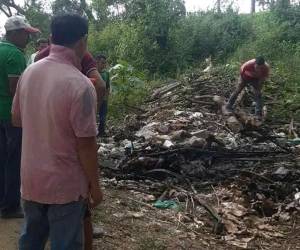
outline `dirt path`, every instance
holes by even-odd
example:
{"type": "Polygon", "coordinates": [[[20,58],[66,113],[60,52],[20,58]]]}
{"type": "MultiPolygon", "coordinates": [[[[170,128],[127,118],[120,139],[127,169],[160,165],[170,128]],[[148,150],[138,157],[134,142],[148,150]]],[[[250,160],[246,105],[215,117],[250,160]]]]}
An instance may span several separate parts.
{"type": "MultiPolygon", "coordinates": [[[[142,200],[142,193],[139,193],[121,188],[117,188],[105,185],[105,199],[98,209],[93,211],[93,221],[95,226],[102,228],[104,232],[104,236],[94,241],[94,250],[179,250],[183,249],[190,250],[241,250],[242,248],[235,247],[227,244],[227,241],[218,236],[211,233],[211,225],[200,226],[196,231],[189,228],[182,223],[178,224],[177,218],[178,212],[170,210],[159,210],[151,208],[143,203],[137,203],[138,200],[142,200]]],[[[300,249],[300,217],[296,216],[289,222],[280,223],[279,227],[284,234],[283,238],[262,238],[257,236],[254,247],[248,249],[278,250],[287,249],[295,250],[300,249]]],[[[21,229],[22,220],[0,220],[0,250],[17,250],[20,229],[21,229]]],[[[206,221],[206,214],[199,213],[199,220],[206,221]]]]}
{"type": "Polygon", "coordinates": [[[0,250],[17,250],[17,244],[19,236],[20,230],[21,230],[22,220],[20,219],[4,220],[0,219],[0,250]]]}

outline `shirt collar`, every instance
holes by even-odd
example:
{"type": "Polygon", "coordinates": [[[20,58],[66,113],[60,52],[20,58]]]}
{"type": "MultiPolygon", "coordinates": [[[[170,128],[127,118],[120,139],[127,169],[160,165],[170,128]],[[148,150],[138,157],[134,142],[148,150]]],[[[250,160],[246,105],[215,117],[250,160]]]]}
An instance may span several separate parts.
{"type": "Polygon", "coordinates": [[[60,61],[61,62],[72,65],[81,70],[81,64],[80,59],[76,56],[75,52],[71,49],[63,46],[57,45],[52,44],[50,49],[50,53],[49,58],[52,58],[60,61]]]}
{"type": "Polygon", "coordinates": [[[16,48],[22,52],[24,53],[24,50],[16,46],[16,45],[9,41],[5,39],[0,42],[2,43],[16,48]]]}

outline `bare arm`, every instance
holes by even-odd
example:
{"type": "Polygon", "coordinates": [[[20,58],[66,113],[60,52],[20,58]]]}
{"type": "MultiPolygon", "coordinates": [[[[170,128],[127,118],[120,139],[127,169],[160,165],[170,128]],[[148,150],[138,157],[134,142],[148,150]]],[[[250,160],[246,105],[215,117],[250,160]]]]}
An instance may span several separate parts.
{"type": "Polygon", "coordinates": [[[17,85],[19,78],[20,77],[11,77],[7,78],[9,79],[9,87],[11,96],[14,97],[14,96],[16,92],[17,85]]]}
{"type": "Polygon", "coordinates": [[[100,103],[101,103],[105,95],[106,91],[106,85],[104,81],[99,73],[95,68],[94,70],[92,70],[88,73],[88,77],[96,79],[96,81],[94,85],[96,90],[97,98],[97,107],[100,107],[100,103]]]}
{"type": "Polygon", "coordinates": [[[20,85],[17,85],[17,86],[14,91],[15,91],[13,100],[11,112],[12,116],[12,125],[16,127],[22,127],[21,115],[20,102],[20,92],[19,94],[20,89],[20,85]]]}
{"type": "Polygon", "coordinates": [[[81,164],[86,175],[89,183],[90,188],[90,192],[92,199],[92,206],[96,206],[102,201],[102,197],[103,197],[99,183],[98,165],[97,160],[97,149],[96,138],[94,137],[76,138],[76,139],[78,153],[81,164]]]}

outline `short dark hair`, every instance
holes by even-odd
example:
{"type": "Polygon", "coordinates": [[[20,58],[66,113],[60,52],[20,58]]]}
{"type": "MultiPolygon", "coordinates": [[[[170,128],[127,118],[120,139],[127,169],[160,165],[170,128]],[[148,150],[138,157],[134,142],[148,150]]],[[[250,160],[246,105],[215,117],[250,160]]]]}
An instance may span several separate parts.
{"type": "Polygon", "coordinates": [[[72,45],[88,34],[88,23],[87,19],[84,18],[77,14],[62,14],[54,17],[51,22],[52,43],[57,45],[68,46],[72,45]]]}
{"type": "Polygon", "coordinates": [[[101,53],[97,54],[96,53],[95,59],[98,60],[102,59],[107,60],[107,57],[103,54],[99,54],[101,53]]]}
{"type": "Polygon", "coordinates": [[[265,64],[265,60],[263,56],[258,56],[257,58],[256,56],[255,63],[258,65],[264,65],[265,64]]]}
{"type": "Polygon", "coordinates": [[[36,41],[36,45],[40,45],[41,43],[45,43],[49,44],[49,40],[45,38],[41,38],[36,41]]]}

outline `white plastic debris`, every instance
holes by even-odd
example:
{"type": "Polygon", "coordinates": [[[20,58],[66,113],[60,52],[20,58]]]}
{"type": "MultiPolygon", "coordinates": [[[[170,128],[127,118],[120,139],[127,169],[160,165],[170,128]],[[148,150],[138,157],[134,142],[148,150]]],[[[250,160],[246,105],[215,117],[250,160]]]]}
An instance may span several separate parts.
{"type": "Polygon", "coordinates": [[[155,127],[156,126],[160,124],[156,122],[151,122],[153,123],[148,124],[140,129],[135,135],[138,137],[143,137],[147,140],[152,138],[156,135],[158,134],[155,131],[154,133],[155,127]]]}
{"type": "Polygon", "coordinates": [[[168,149],[172,147],[173,146],[175,145],[169,140],[166,140],[163,145],[164,148],[168,149]]]}
{"type": "Polygon", "coordinates": [[[189,118],[191,119],[196,118],[202,118],[205,116],[200,112],[194,112],[196,113],[192,113],[189,118]]]}
{"type": "Polygon", "coordinates": [[[300,192],[299,192],[294,195],[296,204],[299,205],[300,205],[300,192]]]}
{"type": "Polygon", "coordinates": [[[190,138],[188,142],[189,145],[193,147],[196,147],[201,148],[205,146],[206,142],[206,140],[202,138],[199,138],[195,136],[194,136],[190,138]]]}
{"type": "Polygon", "coordinates": [[[274,174],[280,176],[284,177],[289,174],[290,170],[285,168],[286,167],[281,167],[283,166],[280,167],[276,170],[274,174]]]}
{"type": "Polygon", "coordinates": [[[178,116],[185,113],[185,111],[181,111],[178,110],[174,111],[174,115],[177,116],[178,116]]]}

